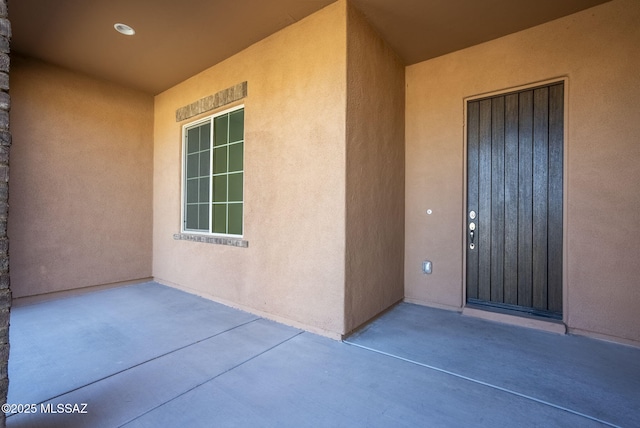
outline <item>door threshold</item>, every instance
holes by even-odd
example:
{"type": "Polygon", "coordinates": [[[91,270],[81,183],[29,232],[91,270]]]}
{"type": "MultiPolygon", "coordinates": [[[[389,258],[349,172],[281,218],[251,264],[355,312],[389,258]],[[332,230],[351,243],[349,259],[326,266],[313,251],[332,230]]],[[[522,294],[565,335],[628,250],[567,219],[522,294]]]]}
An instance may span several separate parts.
{"type": "Polygon", "coordinates": [[[566,325],[562,321],[545,318],[515,315],[483,309],[479,309],[476,307],[465,306],[462,311],[462,315],[469,316],[502,323],[523,327],[531,328],[544,331],[563,335],[567,333],[566,325]]]}

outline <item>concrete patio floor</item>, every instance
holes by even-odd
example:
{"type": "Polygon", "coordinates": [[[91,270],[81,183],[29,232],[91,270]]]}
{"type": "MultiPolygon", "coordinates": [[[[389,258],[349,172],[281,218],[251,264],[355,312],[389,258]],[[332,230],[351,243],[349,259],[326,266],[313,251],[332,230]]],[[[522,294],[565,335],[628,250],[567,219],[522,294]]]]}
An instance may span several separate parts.
{"type": "Polygon", "coordinates": [[[640,427],[640,349],[576,336],[563,336],[466,317],[456,313],[402,303],[342,343],[283,325],[151,282],[14,307],[11,315],[9,375],[10,383],[8,402],[18,410],[36,412],[9,414],[7,427],[451,427],[604,426],[640,427]]]}

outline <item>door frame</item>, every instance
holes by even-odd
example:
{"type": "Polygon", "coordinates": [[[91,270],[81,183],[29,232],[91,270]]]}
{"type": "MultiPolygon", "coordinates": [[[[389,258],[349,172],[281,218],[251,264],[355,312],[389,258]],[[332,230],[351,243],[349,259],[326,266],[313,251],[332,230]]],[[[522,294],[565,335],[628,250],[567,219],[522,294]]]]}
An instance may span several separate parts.
{"type": "MultiPolygon", "coordinates": [[[[566,326],[569,315],[569,307],[568,303],[570,296],[568,285],[568,271],[567,267],[568,253],[568,201],[569,197],[568,188],[568,173],[569,111],[569,76],[560,76],[517,86],[467,96],[463,98],[463,190],[461,224],[462,236],[460,246],[462,253],[462,296],[461,307],[464,311],[467,306],[467,250],[467,193],[468,181],[467,170],[468,156],[467,138],[468,102],[476,100],[530,89],[562,82],[564,86],[563,137],[563,199],[562,204],[563,208],[562,279],[562,321],[566,326]]],[[[505,315],[514,320],[521,318],[516,315],[505,315]]],[[[473,311],[483,311],[489,313],[490,311],[474,307],[473,311]]],[[[541,319],[543,323],[549,322],[541,319]]]]}

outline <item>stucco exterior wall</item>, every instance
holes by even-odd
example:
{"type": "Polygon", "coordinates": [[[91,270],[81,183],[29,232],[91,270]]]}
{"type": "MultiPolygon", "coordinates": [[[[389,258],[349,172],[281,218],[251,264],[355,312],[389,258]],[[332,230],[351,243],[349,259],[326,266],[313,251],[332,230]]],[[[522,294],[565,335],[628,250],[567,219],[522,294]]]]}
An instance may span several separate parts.
{"type": "Polygon", "coordinates": [[[346,22],[346,3],[338,2],[282,30],[223,62],[156,96],[155,107],[153,274],[157,280],[225,303],[330,336],[339,336],[344,330],[345,185],[346,22]],[[174,240],[173,235],[180,231],[181,193],[181,127],[193,119],[176,123],[176,109],[244,81],[247,81],[248,96],[240,102],[245,106],[244,238],[249,244],[247,248],[174,240]]]}
{"type": "Polygon", "coordinates": [[[354,8],[348,7],[347,59],[347,85],[346,172],[346,236],[345,331],[349,332],[403,298],[404,230],[404,66],[397,56],[375,32],[361,13],[354,8]]]}
{"type": "Polygon", "coordinates": [[[638,102],[640,98],[640,25],[640,3],[635,0],[616,0],[597,7],[503,38],[408,67],[406,71],[407,92],[406,111],[406,236],[405,291],[407,300],[435,306],[460,308],[463,303],[464,167],[464,98],[556,78],[567,77],[565,163],[565,274],[564,317],[570,331],[635,343],[640,342],[640,319],[637,314],[640,306],[640,266],[636,250],[638,213],[640,209],[640,158],[638,102]],[[424,276],[419,268],[424,258],[433,260],[433,274],[424,276]],[[433,215],[426,215],[427,209],[433,209],[433,215]]]}
{"type": "Polygon", "coordinates": [[[16,55],[12,55],[11,80],[12,107],[10,116],[13,139],[11,150],[11,184],[8,232],[11,239],[11,253],[10,262],[13,297],[20,297],[151,277],[151,245],[153,129],[153,97],[16,55]]]}

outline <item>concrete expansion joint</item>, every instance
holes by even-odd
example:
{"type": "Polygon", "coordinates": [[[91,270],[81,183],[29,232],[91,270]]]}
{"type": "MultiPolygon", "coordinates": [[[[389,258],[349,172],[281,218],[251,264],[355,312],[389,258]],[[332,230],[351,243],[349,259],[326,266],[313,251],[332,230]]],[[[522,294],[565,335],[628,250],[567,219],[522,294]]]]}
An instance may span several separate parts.
{"type": "MultiPolygon", "coordinates": [[[[214,376],[210,377],[166,401],[158,404],[154,407],[149,409],[145,412],[125,422],[122,426],[124,426],[135,420],[140,418],[156,409],[161,407],[210,382],[232,371],[257,358],[282,345],[283,344],[304,333],[304,331],[299,331],[291,336],[260,352],[230,367],[214,376]]],[[[257,318],[247,322],[233,327],[229,329],[205,339],[193,343],[186,346],[170,352],[168,354],[194,345],[205,340],[207,340],[259,320],[263,318],[257,318]]],[[[159,358],[165,355],[162,355],[155,358],[159,358]]]]}
{"type": "Polygon", "coordinates": [[[583,413],[543,400],[506,388],[477,379],[473,378],[451,371],[416,361],[386,352],[345,340],[343,343],[371,352],[399,360],[445,374],[477,384],[494,389],[545,405],[566,412],[603,424],[610,427],[621,428],[620,426],[611,423],[583,413]]]}
{"type": "MultiPolygon", "coordinates": [[[[154,361],[212,339],[264,319],[260,317],[256,317],[249,320],[213,334],[191,342],[187,344],[147,359],[102,377],[78,386],[72,389],[64,391],[54,396],[39,400],[38,406],[46,403],[105,380],[121,374],[154,361]]],[[[196,389],[208,383],[265,354],[304,333],[304,331],[297,331],[284,339],[269,347],[237,363],[214,376],[205,379],[201,382],[195,385],[166,401],[162,402],[120,425],[123,426],[170,402],[175,400],[196,389]]],[[[4,373],[0,366],[0,376],[4,373]]],[[[3,303],[0,298],[0,305],[3,303]]],[[[8,346],[5,351],[8,353],[8,346]]],[[[7,415],[10,418],[14,415],[7,415]]]]}

